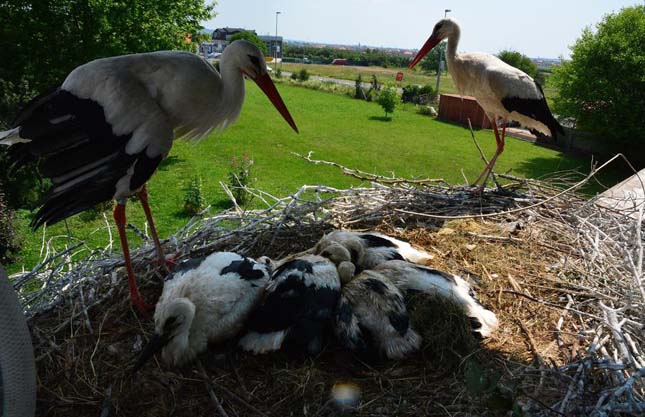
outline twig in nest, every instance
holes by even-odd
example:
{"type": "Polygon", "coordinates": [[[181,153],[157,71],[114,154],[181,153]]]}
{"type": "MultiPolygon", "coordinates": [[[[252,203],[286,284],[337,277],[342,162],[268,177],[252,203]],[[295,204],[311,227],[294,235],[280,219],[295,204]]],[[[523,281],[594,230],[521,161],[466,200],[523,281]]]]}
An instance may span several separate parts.
{"type": "Polygon", "coordinates": [[[217,397],[213,389],[212,385],[212,381],[206,372],[200,359],[198,358],[196,362],[199,371],[204,379],[204,382],[208,392],[209,397],[215,406],[217,410],[222,417],[229,417],[225,410],[223,408],[220,401],[217,397]]]}
{"type": "Polygon", "coordinates": [[[430,178],[420,179],[412,179],[398,178],[393,176],[389,177],[370,173],[356,169],[349,168],[333,161],[317,160],[311,158],[313,153],[311,150],[306,157],[293,151],[292,154],[307,161],[316,165],[327,165],[337,167],[342,171],[344,175],[350,176],[363,181],[373,181],[381,183],[394,185],[399,184],[448,184],[444,179],[434,179],[430,178]]]}

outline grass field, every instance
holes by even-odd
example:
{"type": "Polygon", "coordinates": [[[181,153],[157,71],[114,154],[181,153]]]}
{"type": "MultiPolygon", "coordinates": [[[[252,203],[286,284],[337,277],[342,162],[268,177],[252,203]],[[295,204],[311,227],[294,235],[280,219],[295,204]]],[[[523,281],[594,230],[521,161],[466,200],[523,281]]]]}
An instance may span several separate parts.
{"type": "MultiPolygon", "coordinates": [[[[371,80],[372,75],[376,75],[379,81],[384,85],[401,87],[409,84],[430,85],[435,89],[436,83],[436,75],[428,75],[424,73],[419,69],[414,70],[410,70],[406,68],[388,68],[369,66],[371,67],[310,64],[282,63],[281,67],[283,71],[293,72],[297,72],[304,68],[311,74],[326,77],[348,80],[355,80],[360,73],[365,83],[371,80]],[[402,82],[396,82],[395,77],[398,72],[404,72],[404,77],[402,82]]],[[[447,73],[443,73],[440,82],[440,93],[456,94],[458,93],[451,76],[447,73]]],[[[557,93],[557,90],[549,85],[547,78],[544,88],[545,94],[550,105],[553,98],[557,93]]]]}
{"type": "MultiPolygon", "coordinates": [[[[367,67],[363,66],[352,66],[309,64],[282,63],[280,68],[284,71],[293,72],[297,72],[304,68],[311,74],[326,77],[349,80],[355,80],[360,73],[364,82],[371,82],[372,75],[376,75],[380,83],[390,86],[404,86],[410,84],[417,84],[422,85],[431,84],[434,88],[436,85],[436,75],[427,75],[418,70],[412,70],[400,68],[387,68],[372,66],[367,67]],[[396,82],[395,77],[398,72],[404,72],[404,77],[402,82],[396,82]]],[[[440,83],[440,90],[444,93],[457,93],[450,75],[443,73],[440,83]]]]}
{"type": "MultiPolygon", "coordinates": [[[[252,176],[258,179],[253,185],[277,196],[283,196],[295,191],[303,184],[321,184],[342,187],[360,184],[356,180],[343,176],[335,168],[311,165],[293,156],[291,152],[306,153],[314,150],[314,157],[334,161],[366,171],[383,174],[394,172],[399,176],[444,178],[453,183],[463,183],[461,171],[472,181],[482,169],[482,163],[466,129],[408,111],[396,110],[390,122],[381,121],[382,111],[378,105],[341,96],[285,85],[278,86],[301,132],[296,136],[255,85],[248,83],[247,98],[239,121],[223,134],[195,143],[177,142],[165,162],[149,183],[151,205],[161,237],[167,237],[189,219],[182,211],[185,187],[196,175],[203,179],[203,194],[207,203],[219,207],[227,207],[227,199],[218,182],[226,178],[232,156],[247,154],[253,159],[252,176]]],[[[497,166],[497,172],[511,170],[516,175],[536,178],[554,171],[575,168],[586,170],[589,165],[587,160],[574,158],[525,142],[509,139],[497,166]]],[[[28,227],[30,212],[19,211],[19,229],[25,240],[20,262],[9,266],[9,272],[16,272],[23,266],[30,269],[39,259],[43,231],[32,232],[28,227]]],[[[75,239],[85,240],[89,248],[104,247],[107,243],[106,222],[101,218],[85,223],[76,216],[67,221],[75,239]]],[[[60,223],[47,229],[45,235],[59,250],[69,243],[64,224],[60,223]]],[[[138,203],[130,202],[127,211],[128,221],[140,228],[144,229],[144,215],[138,203]]],[[[481,131],[475,133],[486,153],[491,155],[494,150],[494,138],[491,131],[481,131]]],[[[118,238],[109,212],[107,217],[118,251],[118,238]]],[[[130,234],[131,243],[136,246],[140,243],[136,235],[130,234]]]]}

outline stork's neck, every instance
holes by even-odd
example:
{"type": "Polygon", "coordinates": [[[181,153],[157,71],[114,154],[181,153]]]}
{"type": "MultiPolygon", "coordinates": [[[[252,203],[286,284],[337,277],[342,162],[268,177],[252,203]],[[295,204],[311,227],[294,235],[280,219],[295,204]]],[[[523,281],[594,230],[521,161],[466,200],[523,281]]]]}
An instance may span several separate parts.
{"type": "Polygon", "coordinates": [[[228,109],[229,117],[232,116],[234,120],[239,114],[244,100],[245,92],[245,85],[243,75],[237,66],[226,60],[222,60],[220,63],[220,71],[222,87],[219,92],[221,96],[219,102],[225,105],[228,109]]]}
{"type": "Polygon", "coordinates": [[[457,53],[457,48],[460,38],[460,31],[459,27],[455,25],[452,33],[448,36],[447,41],[448,42],[446,51],[447,59],[449,65],[455,62],[455,60],[457,53]]]}

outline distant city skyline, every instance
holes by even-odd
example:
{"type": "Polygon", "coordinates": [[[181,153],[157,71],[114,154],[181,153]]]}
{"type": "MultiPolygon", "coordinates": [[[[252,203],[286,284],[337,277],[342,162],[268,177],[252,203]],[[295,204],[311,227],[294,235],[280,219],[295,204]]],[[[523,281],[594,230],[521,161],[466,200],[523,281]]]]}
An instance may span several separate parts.
{"type": "Polygon", "coordinates": [[[622,8],[642,3],[642,0],[588,0],[584,2],[569,0],[514,1],[490,0],[479,2],[463,0],[447,0],[440,2],[417,0],[328,0],[320,3],[304,0],[218,0],[215,18],[201,23],[206,27],[214,29],[220,27],[242,27],[253,30],[262,35],[275,35],[276,10],[281,12],[278,18],[278,35],[285,38],[315,43],[354,45],[358,44],[379,47],[418,49],[430,34],[435,22],[444,16],[444,9],[452,10],[447,15],[459,22],[462,30],[459,50],[496,53],[504,49],[513,49],[531,57],[554,58],[570,56],[569,46],[573,44],[587,26],[594,28],[604,15],[618,11],[622,8]]]}

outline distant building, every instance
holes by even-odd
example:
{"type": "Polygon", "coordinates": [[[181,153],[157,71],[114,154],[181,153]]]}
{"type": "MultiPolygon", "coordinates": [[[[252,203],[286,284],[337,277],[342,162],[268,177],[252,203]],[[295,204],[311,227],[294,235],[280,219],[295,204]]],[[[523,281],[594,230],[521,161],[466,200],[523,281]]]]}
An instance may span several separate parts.
{"type": "MultiPolygon", "coordinates": [[[[200,54],[205,56],[221,54],[229,43],[232,36],[240,32],[248,31],[258,35],[254,30],[249,30],[242,28],[234,28],[227,27],[215,29],[212,34],[212,42],[203,42],[199,47],[200,54]]],[[[283,38],[280,36],[268,36],[259,36],[259,39],[265,43],[267,50],[267,56],[282,58],[283,48],[283,38]]]]}
{"type": "Polygon", "coordinates": [[[267,50],[267,55],[272,57],[276,57],[280,60],[282,58],[283,48],[283,37],[279,36],[273,36],[267,35],[265,36],[259,36],[260,40],[261,40],[265,43],[267,50]]]}
{"type": "MultiPolygon", "coordinates": [[[[212,52],[217,53],[222,53],[226,47],[229,43],[230,38],[237,33],[247,31],[246,29],[240,28],[232,28],[226,27],[224,28],[219,28],[214,31],[212,35],[212,42],[214,49],[212,52]]],[[[256,31],[250,31],[254,33],[256,31]]]]}

